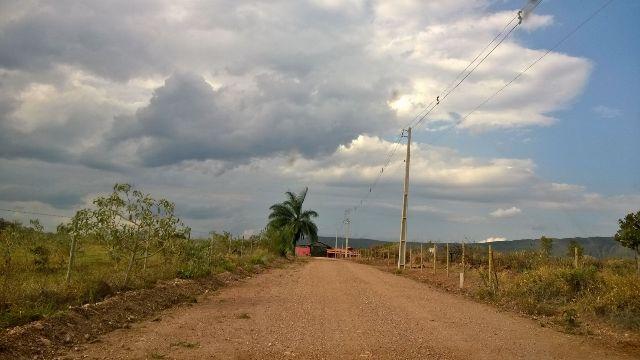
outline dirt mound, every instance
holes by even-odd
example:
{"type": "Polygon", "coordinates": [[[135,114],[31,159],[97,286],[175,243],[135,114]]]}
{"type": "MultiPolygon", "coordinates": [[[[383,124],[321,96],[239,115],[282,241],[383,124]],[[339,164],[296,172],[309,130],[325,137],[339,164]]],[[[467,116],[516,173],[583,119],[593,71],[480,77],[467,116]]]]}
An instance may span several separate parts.
{"type": "Polygon", "coordinates": [[[159,282],[151,288],[118,293],[100,302],[76,307],[70,307],[68,311],[26,325],[3,330],[0,334],[0,359],[31,358],[29,359],[53,358],[65,351],[83,343],[94,342],[101,335],[120,328],[129,328],[131,323],[150,318],[160,312],[177,304],[197,302],[196,296],[219,288],[227,284],[245,278],[253,273],[259,273],[266,268],[257,266],[249,270],[241,269],[233,273],[225,273],[197,280],[187,280],[177,279],[159,282]]]}

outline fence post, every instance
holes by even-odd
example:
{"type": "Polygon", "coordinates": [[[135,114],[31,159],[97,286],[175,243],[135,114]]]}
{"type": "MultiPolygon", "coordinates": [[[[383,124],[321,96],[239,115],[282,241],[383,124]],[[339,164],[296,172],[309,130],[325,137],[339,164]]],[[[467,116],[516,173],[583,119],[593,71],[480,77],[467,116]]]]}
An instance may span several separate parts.
{"type": "Polygon", "coordinates": [[[210,269],[212,265],[213,250],[214,244],[214,239],[215,235],[211,233],[211,237],[209,249],[209,257],[208,255],[209,260],[208,263],[210,269]]]}
{"type": "Polygon", "coordinates": [[[411,270],[412,266],[413,260],[412,256],[413,252],[411,247],[410,246],[408,250],[409,252],[409,267],[411,270]]]}
{"type": "Polygon", "coordinates": [[[436,272],[436,263],[437,251],[437,247],[436,243],[434,243],[433,250],[433,273],[435,276],[436,272]]]}
{"type": "Polygon", "coordinates": [[[71,239],[70,256],[69,258],[67,271],[65,281],[67,285],[68,283],[69,285],[71,272],[75,258],[75,254],[76,244],[77,239],[76,235],[71,235],[71,239]]]}
{"type": "Polygon", "coordinates": [[[579,265],[578,260],[578,248],[576,245],[574,248],[574,267],[577,269],[579,265]]]}
{"type": "Polygon", "coordinates": [[[449,264],[450,258],[449,245],[450,244],[446,243],[446,271],[447,279],[449,276],[449,264]]]}
{"type": "Polygon", "coordinates": [[[465,244],[466,243],[462,242],[462,273],[466,272],[465,271],[465,244]]]}
{"type": "Polygon", "coordinates": [[[488,249],[488,278],[490,285],[490,286],[493,291],[494,286],[493,285],[493,275],[492,277],[493,270],[493,253],[491,244],[489,244],[488,249]]]}
{"type": "Polygon", "coordinates": [[[462,289],[464,288],[465,267],[465,251],[464,242],[462,242],[462,247],[461,264],[462,268],[460,273],[459,274],[459,288],[462,289]]]}
{"type": "Polygon", "coordinates": [[[423,245],[421,242],[420,249],[420,269],[422,272],[424,268],[423,263],[424,265],[423,258],[423,245]]]}

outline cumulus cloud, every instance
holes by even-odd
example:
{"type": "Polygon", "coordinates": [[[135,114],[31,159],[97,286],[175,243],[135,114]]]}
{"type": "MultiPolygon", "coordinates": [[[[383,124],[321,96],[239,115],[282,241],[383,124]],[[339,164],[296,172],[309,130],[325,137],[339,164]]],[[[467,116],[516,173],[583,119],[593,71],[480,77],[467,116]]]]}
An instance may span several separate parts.
{"type": "MultiPolygon", "coordinates": [[[[531,159],[495,158],[485,159],[463,156],[453,149],[414,142],[412,146],[411,178],[412,192],[439,198],[485,201],[493,202],[517,196],[522,186],[528,186],[536,182],[535,165],[531,159]]],[[[397,169],[402,163],[402,151],[393,143],[376,137],[360,136],[347,145],[340,146],[336,152],[330,156],[319,159],[304,159],[297,162],[294,167],[282,167],[279,172],[300,177],[306,181],[314,180],[342,186],[366,186],[374,181],[380,172],[386,155],[396,150],[392,162],[387,170],[388,174],[380,180],[384,184],[401,183],[403,172],[397,169]]]]}
{"type": "MultiPolygon", "coordinates": [[[[178,5],[169,1],[146,1],[131,3],[88,1],[81,8],[70,2],[5,2],[2,8],[7,15],[0,23],[0,63],[0,116],[1,156],[83,164],[90,167],[118,169],[124,166],[161,166],[186,161],[219,160],[234,163],[294,150],[308,157],[325,154],[363,134],[389,135],[438,94],[478,51],[478,46],[491,38],[516,11],[489,12],[490,1],[401,2],[381,0],[369,4],[361,1],[265,2],[191,2],[178,5]]],[[[557,120],[548,114],[567,105],[583,88],[591,68],[587,60],[553,52],[505,95],[459,125],[461,129],[480,130],[549,125],[557,120]],[[554,92],[540,90],[553,86],[554,92]]],[[[503,44],[428,120],[430,129],[445,129],[542,51],[527,49],[514,37],[503,44]]],[[[526,32],[553,25],[553,16],[532,14],[525,23],[526,32]]]]}
{"type": "Polygon", "coordinates": [[[514,206],[509,208],[503,209],[504,208],[499,208],[489,214],[495,218],[505,218],[512,217],[521,213],[522,211],[521,209],[514,206]]]}
{"type": "MultiPolygon", "coordinates": [[[[262,75],[256,83],[259,101],[253,101],[251,96],[245,96],[236,89],[224,87],[215,90],[203,77],[189,73],[176,73],[169,78],[162,87],[156,89],[148,105],[137,110],[133,116],[119,116],[107,137],[108,147],[117,147],[123,144],[133,144],[134,152],[144,166],[168,165],[187,160],[205,160],[209,159],[244,162],[254,157],[268,157],[276,153],[295,151],[307,156],[331,152],[340,144],[363,132],[380,126],[384,120],[394,115],[385,108],[372,106],[364,108],[346,96],[332,105],[331,109],[326,106],[326,98],[338,95],[331,92],[347,90],[332,89],[328,95],[323,87],[315,93],[309,93],[307,84],[280,76],[262,75]],[[334,123],[330,119],[341,119],[334,123]]],[[[375,98],[376,94],[366,89],[359,89],[360,96],[375,98]]]]}
{"type": "MultiPolygon", "coordinates": [[[[327,214],[338,214],[360,200],[360,195],[378,175],[386,155],[396,145],[386,140],[440,93],[517,11],[494,11],[490,0],[412,1],[216,1],[91,1],[82,2],[4,1],[0,4],[0,175],[0,205],[32,204],[47,210],[69,210],[85,205],[93,195],[109,190],[114,182],[127,181],[174,200],[194,228],[242,230],[262,227],[267,206],[281,199],[283,186],[296,190],[310,184],[309,201],[327,214]]],[[[450,222],[452,235],[468,224],[490,234],[488,215],[504,204],[533,211],[599,211],[616,214],[639,202],[635,195],[602,195],[575,184],[563,184],[542,180],[536,174],[536,163],[528,158],[472,156],[445,146],[435,146],[417,141],[413,147],[410,216],[421,219],[422,229],[416,226],[415,237],[450,222]]],[[[499,97],[464,122],[462,116],[546,50],[527,48],[518,37],[519,31],[534,32],[554,25],[555,17],[536,12],[426,120],[423,128],[435,133],[455,127],[460,133],[554,125],[556,112],[574,101],[584,88],[593,65],[584,58],[553,52],[499,97]]],[[[402,153],[400,146],[370,200],[375,216],[368,225],[371,237],[389,231],[384,226],[400,204],[402,153]]],[[[524,217],[515,217],[514,233],[520,225],[524,217]]]]}
{"type": "MultiPolygon", "coordinates": [[[[531,159],[503,158],[487,158],[468,156],[448,147],[439,147],[417,142],[412,144],[411,181],[411,195],[424,198],[485,204],[516,203],[541,209],[594,209],[598,208],[619,211],[631,209],[640,197],[633,195],[607,196],[589,191],[581,185],[545,181],[536,174],[536,163],[531,159]]],[[[271,163],[275,173],[306,183],[316,183],[338,188],[367,190],[379,175],[387,154],[394,153],[391,163],[377,182],[378,192],[393,190],[400,191],[404,173],[400,169],[403,165],[403,145],[398,146],[391,142],[373,136],[360,136],[347,145],[340,146],[334,154],[314,159],[299,159],[292,163],[285,161],[271,163]]],[[[514,216],[522,213],[521,207],[514,206],[486,211],[494,218],[514,216]]],[[[436,212],[433,206],[418,203],[415,207],[416,212],[436,212]]],[[[476,215],[471,222],[482,221],[476,215]]],[[[456,216],[447,216],[450,220],[456,216]]]]}

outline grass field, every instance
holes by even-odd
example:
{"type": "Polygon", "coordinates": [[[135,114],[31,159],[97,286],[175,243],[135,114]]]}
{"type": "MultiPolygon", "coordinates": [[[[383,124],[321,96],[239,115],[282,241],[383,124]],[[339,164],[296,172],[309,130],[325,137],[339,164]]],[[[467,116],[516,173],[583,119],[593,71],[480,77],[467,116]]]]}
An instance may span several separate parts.
{"type": "Polygon", "coordinates": [[[136,263],[131,279],[123,286],[127,260],[114,255],[106,245],[96,241],[86,241],[79,244],[69,284],[65,280],[69,255],[69,239],[56,234],[25,230],[20,239],[9,248],[4,240],[4,261],[0,267],[0,327],[16,326],[54,314],[71,306],[98,301],[118,291],[148,287],[160,280],[176,278],[196,278],[270,262],[275,255],[266,250],[266,244],[257,237],[249,240],[233,239],[229,236],[219,236],[214,240],[184,240],[179,251],[168,254],[158,254],[136,263]]]}
{"type": "MultiPolygon", "coordinates": [[[[475,298],[504,308],[534,316],[545,317],[573,332],[579,332],[584,322],[599,322],[627,331],[640,332],[640,282],[632,259],[606,259],[600,260],[589,257],[581,257],[577,269],[571,257],[559,257],[547,256],[541,251],[494,252],[494,275],[489,277],[487,248],[468,246],[466,250],[465,287],[462,291],[475,298]]],[[[441,245],[436,263],[436,275],[433,274],[433,256],[425,251],[423,262],[415,249],[412,259],[413,267],[398,271],[439,285],[458,292],[459,274],[462,270],[460,252],[452,253],[450,260],[450,277],[446,277],[446,256],[441,245]],[[421,262],[425,269],[419,270],[421,262]]],[[[393,257],[398,247],[393,245],[374,249],[374,259],[362,259],[362,261],[386,266],[395,272],[395,259],[384,260],[385,251],[390,250],[393,257]]]]}

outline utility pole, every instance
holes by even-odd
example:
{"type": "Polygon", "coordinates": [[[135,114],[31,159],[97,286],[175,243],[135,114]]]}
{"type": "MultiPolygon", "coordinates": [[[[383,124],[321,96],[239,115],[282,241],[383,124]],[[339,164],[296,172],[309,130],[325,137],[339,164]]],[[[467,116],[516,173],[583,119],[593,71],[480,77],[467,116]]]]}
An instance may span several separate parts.
{"type": "MultiPolygon", "coordinates": [[[[409,186],[410,153],[411,137],[411,126],[406,131],[407,142],[407,146],[405,164],[404,191],[403,189],[403,201],[401,225],[401,230],[399,244],[399,252],[398,263],[397,265],[398,269],[405,268],[406,264],[405,260],[406,252],[407,219],[408,196],[409,186]]],[[[404,137],[404,130],[403,135],[404,137]]]]}
{"type": "Polygon", "coordinates": [[[348,251],[349,245],[348,247],[350,232],[350,220],[347,216],[344,221],[345,226],[346,224],[345,231],[345,258],[349,257],[348,256],[348,251]]]}
{"type": "MultiPolygon", "coordinates": [[[[336,229],[335,245],[334,249],[337,250],[338,250],[338,226],[336,229]]],[[[336,260],[338,258],[337,254],[338,253],[334,254],[336,260]]]]}

